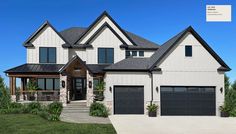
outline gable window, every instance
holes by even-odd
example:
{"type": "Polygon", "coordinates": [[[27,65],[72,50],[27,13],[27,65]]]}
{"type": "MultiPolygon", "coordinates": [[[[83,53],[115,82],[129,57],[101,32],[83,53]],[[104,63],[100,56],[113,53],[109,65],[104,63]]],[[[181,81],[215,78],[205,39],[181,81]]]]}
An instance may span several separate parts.
{"type": "Polygon", "coordinates": [[[114,63],[114,48],[98,48],[98,62],[99,64],[106,63],[110,63],[108,64],[114,63]]]}
{"type": "Polygon", "coordinates": [[[188,57],[192,57],[192,46],[185,46],[185,56],[188,57]]]}
{"type": "Polygon", "coordinates": [[[139,57],[144,57],[144,51],[139,51],[139,57]]]}
{"type": "Polygon", "coordinates": [[[137,56],[137,51],[132,51],[132,56],[137,56]]]}
{"type": "Polygon", "coordinates": [[[39,50],[39,63],[56,63],[56,48],[54,47],[40,47],[39,50]]]}

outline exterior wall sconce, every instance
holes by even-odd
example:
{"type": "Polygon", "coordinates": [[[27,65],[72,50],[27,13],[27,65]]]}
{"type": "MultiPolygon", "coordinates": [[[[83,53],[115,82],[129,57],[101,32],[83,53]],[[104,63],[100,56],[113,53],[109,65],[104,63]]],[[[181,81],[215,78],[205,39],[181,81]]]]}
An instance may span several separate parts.
{"type": "Polygon", "coordinates": [[[112,87],[110,85],[109,90],[111,93],[112,91],[112,87]]]}
{"type": "Polygon", "coordinates": [[[222,94],[223,92],[223,88],[221,86],[220,91],[222,94]]]}
{"type": "Polygon", "coordinates": [[[157,94],[159,90],[157,86],[156,88],[157,94]]]}
{"type": "Polygon", "coordinates": [[[89,88],[92,88],[92,81],[89,81],[89,88]]]}
{"type": "Polygon", "coordinates": [[[63,79],[61,82],[62,88],[65,88],[65,81],[63,79]]]}

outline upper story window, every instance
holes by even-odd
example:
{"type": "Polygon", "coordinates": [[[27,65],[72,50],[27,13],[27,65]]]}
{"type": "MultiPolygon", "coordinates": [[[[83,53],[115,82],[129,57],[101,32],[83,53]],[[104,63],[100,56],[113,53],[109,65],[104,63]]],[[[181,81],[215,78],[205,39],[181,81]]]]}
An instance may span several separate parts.
{"type": "Polygon", "coordinates": [[[192,46],[188,46],[190,45],[186,46],[185,47],[185,56],[188,57],[192,57],[192,46]]]}
{"type": "Polygon", "coordinates": [[[128,51],[127,49],[126,54],[126,58],[133,57],[144,57],[144,51],[128,51]]]}
{"type": "Polygon", "coordinates": [[[139,51],[139,57],[144,57],[144,51],[139,51]]]}
{"type": "Polygon", "coordinates": [[[40,47],[39,50],[39,62],[42,63],[56,63],[56,48],[54,47],[40,47]]]}
{"type": "Polygon", "coordinates": [[[101,64],[106,63],[110,63],[108,64],[114,63],[114,48],[98,48],[98,63],[101,64]]]}

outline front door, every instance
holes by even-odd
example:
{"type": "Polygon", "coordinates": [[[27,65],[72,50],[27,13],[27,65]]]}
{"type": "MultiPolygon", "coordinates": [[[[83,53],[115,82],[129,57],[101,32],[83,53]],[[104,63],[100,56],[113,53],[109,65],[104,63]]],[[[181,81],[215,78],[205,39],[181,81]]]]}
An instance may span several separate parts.
{"type": "Polygon", "coordinates": [[[71,99],[76,100],[82,100],[86,99],[86,79],[84,78],[74,78],[73,83],[73,88],[74,86],[73,91],[73,98],[71,99]]]}

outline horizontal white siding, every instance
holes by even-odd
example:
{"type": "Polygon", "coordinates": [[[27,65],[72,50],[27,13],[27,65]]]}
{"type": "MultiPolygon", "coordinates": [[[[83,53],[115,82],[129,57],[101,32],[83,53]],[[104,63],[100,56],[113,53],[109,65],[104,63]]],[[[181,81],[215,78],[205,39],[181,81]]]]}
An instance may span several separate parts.
{"type": "Polygon", "coordinates": [[[66,48],[62,48],[62,44],[64,44],[64,42],[51,27],[47,27],[43,29],[39,35],[34,38],[31,42],[34,46],[32,49],[32,47],[27,48],[27,63],[39,63],[39,47],[56,47],[56,51],[57,51],[56,55],[57,59],[56,63],[59,64],[64,64],[68,62],[68,49],[66,48]]]}

